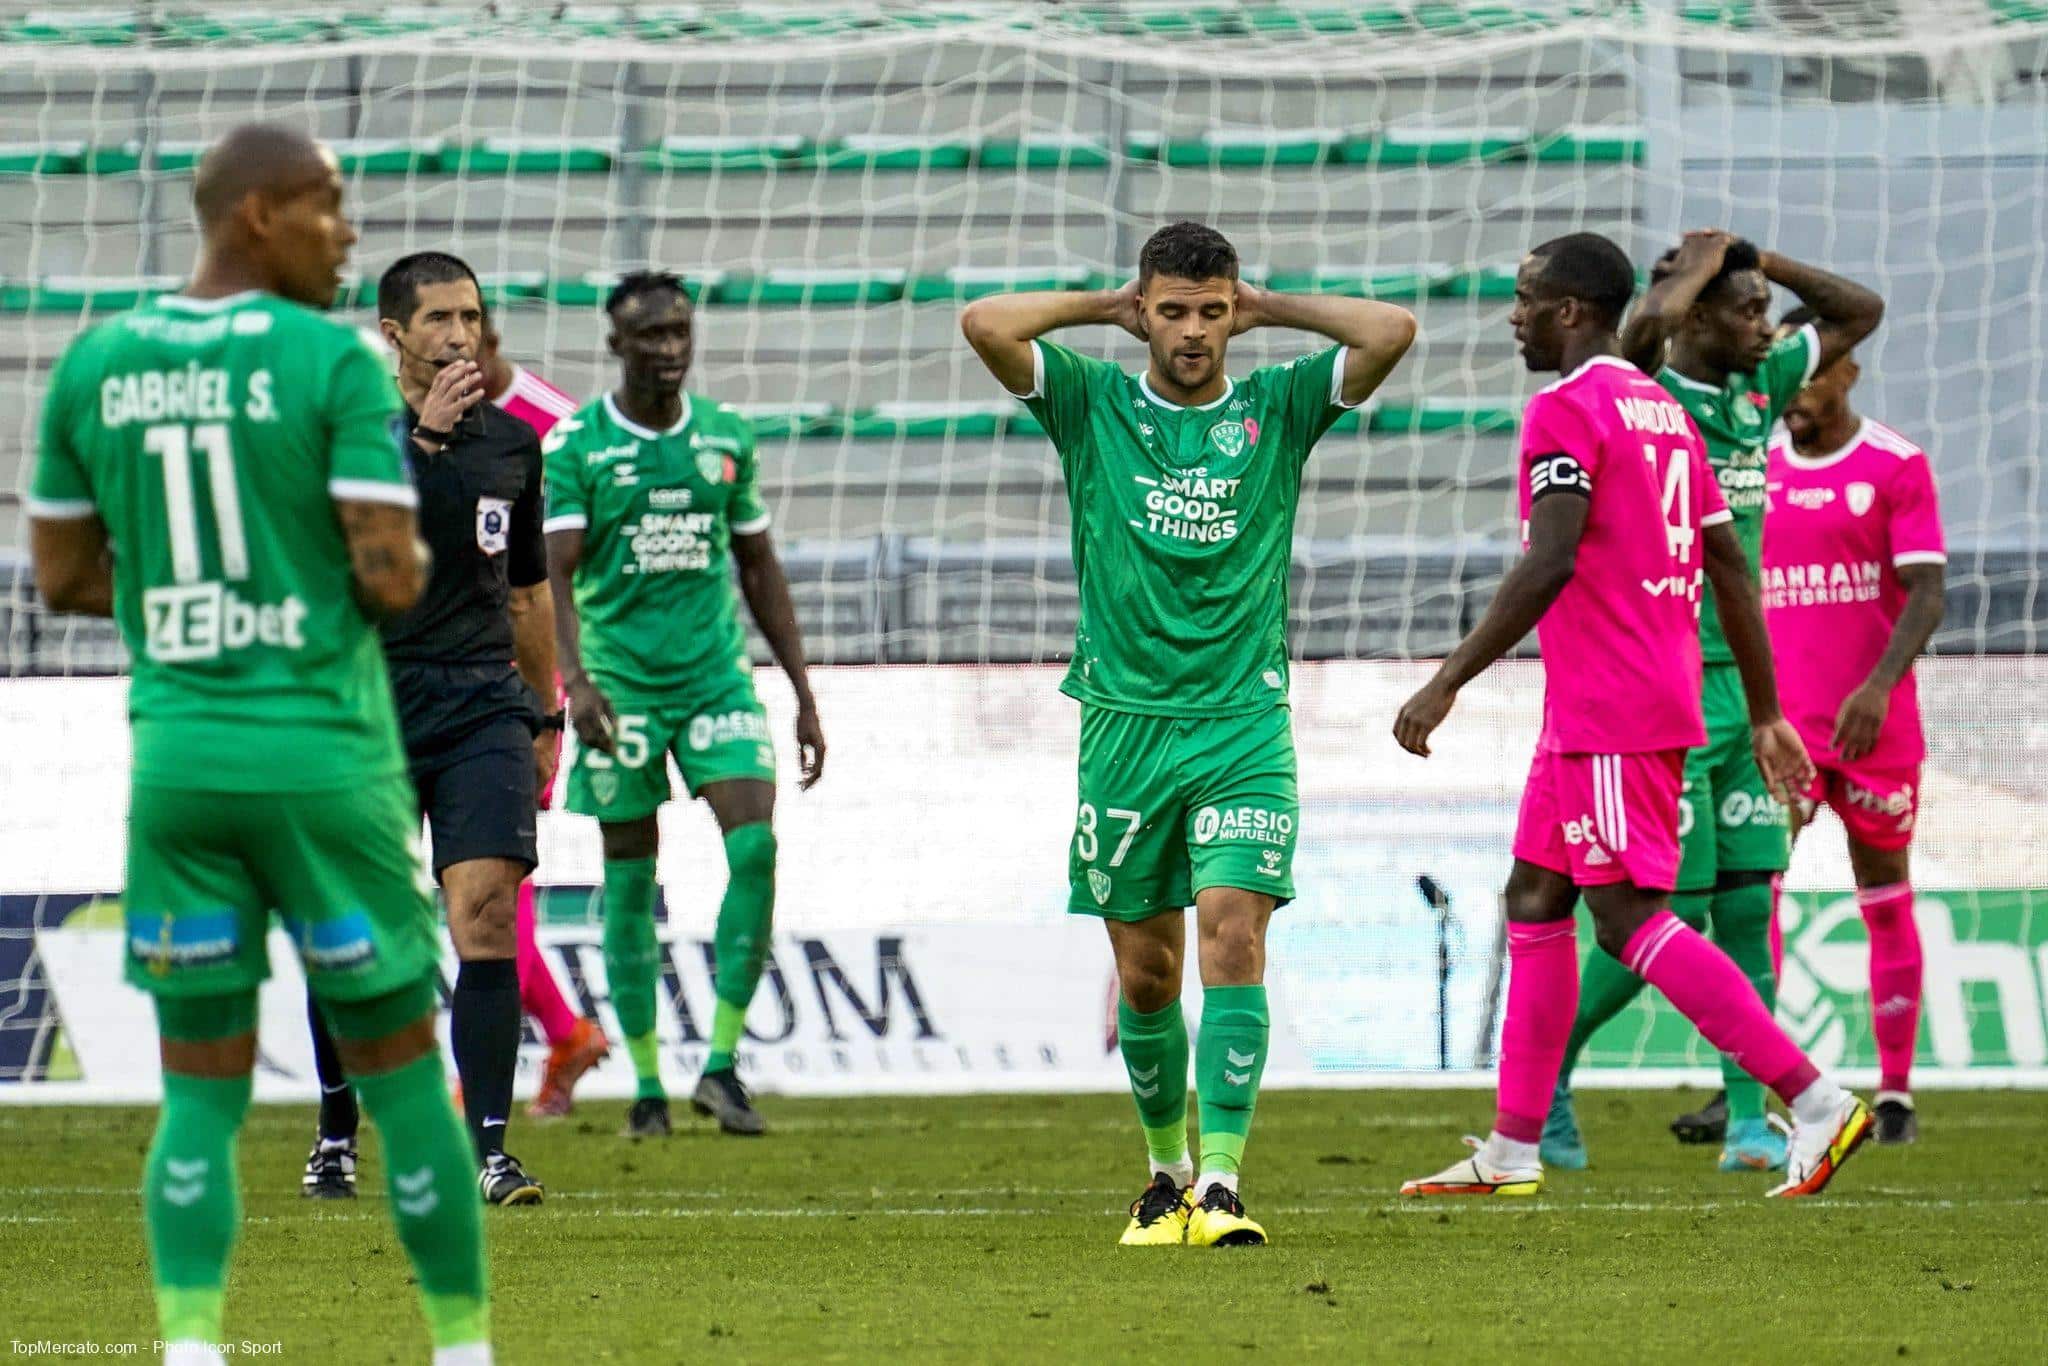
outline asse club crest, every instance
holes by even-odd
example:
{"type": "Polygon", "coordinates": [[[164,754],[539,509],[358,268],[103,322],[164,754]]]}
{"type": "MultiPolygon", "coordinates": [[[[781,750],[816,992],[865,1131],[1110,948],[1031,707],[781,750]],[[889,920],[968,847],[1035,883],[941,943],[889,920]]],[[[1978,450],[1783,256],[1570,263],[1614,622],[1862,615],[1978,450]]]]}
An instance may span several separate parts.
{"type": "Polygon", "coordinates": [[[1112,891],[1112,881],[1109,875],[1098,869],[1090,868],[1087,875],[1091,891],[1099,905],[1106,905],[1112,891]]]}
{"type": "Polygon", "coordinates": [[[710,446],[702,446],[694,452],[697,469],[704,482],[715,485],[723,482],[726,458],[723,452],[710,446]]]}
{"type": "Polygon", "coordinates": [[[1243,453],[1247,444],[1247,433],[1243,422],[1233,420],[1219,423],[1211,427],[1208,434],[1209,441],[1223,457],[1234,459],[1243,453]]]}

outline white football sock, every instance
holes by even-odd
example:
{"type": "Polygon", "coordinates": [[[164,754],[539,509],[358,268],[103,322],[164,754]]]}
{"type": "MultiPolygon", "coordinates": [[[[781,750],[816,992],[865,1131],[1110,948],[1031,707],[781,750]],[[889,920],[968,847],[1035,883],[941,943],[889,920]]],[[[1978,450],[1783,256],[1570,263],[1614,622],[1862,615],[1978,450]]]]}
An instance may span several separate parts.
{"type": "Polygon", "coordinates": [[[181,1340],[166,1343],[162,1360],[164,1366],[225,1366],[225,1359],[211,1343],[192,1340],[181,1340]]]}
{"type": "Polygon", "coordinates": [[[1479,1151],[1479,1156],[1486,1165],[1498,1170],[1516,1170],[1541,1167],[1539,1143],[1515,1141],[1496,1132],[1491,1132],[1479,1151]]]}
{"type": "Polygon", "coordinates": [[[435,1349],[432,1366],[493,1366],[491,1347],[487,1342],[474,1342],[435,1349]]]}
{"type": "Polygon", "coordinates": [[[1829,1121],[1845,1096],[1841,1087],[1824,1076],[1811,1083],[1790,1101],[1790,1108],[1796,1121],[1801,1124],[1821,1124],[1829,1121]]]}
{"type": "Polygon", "coordinates": [[[1163,1164],[1154,1159],[1149,1162],[1148,1177],[1163,1173],[1172,1178],[1177,1186],[1184,1189],[1192,1183],[1195,1173],[1191,1155],[1185,1147],[1176,1161],[1170,1164],[1163,1164]]]}
{"type": "Polygon", "coordinates": [[[1202,1173],[1195,1183],[1196,1196],[1198,1201],[1209,1189],[1212,1185],[1222,1185],[1233,1193],[1237,1193],[1239,1188],[1239,1175],[1234,1172],[1207,1171],[1202,1173]]]}

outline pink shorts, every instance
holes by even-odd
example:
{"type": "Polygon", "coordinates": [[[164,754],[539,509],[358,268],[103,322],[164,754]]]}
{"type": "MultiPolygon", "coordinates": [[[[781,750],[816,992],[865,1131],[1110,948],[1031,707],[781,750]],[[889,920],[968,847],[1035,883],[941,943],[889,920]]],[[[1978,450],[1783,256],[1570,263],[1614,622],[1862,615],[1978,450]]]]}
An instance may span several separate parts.
{"type": "Polygon", "coordinates": [[[1519,859],[1567,876],[1579,887],[1627,882],[1644,890],[1670,891],[1675,885],[1680,856],[1678,826],[1685,753],[1683,749],[1612,755],[1537,751],[1520,805],[1513,855],[1519,859]]]}
{"type": "Polygon", "coordinates": [[[1823,802],[1834,809],[1852,840],[1871,848],[1892,851],[1909,847],[1915,827],[1921,775],[1919,765],[1875,765],[1868,758],[1854,763],[1818,764],[1814,781],[1801,798],[1802,817],[1809,821],[1823,802]]]}

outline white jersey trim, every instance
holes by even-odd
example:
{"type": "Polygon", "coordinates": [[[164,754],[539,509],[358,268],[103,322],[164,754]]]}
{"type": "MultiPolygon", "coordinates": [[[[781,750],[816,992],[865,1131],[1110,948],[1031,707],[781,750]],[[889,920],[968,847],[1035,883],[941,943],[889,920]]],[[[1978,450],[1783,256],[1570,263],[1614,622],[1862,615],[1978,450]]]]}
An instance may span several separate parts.
{"type": "Polygon", "coordinates": [[[631,434],[644,440],[655,440],[678,434],[688,426],[692,419],[692,403],[690,394],[686,391],[681,394],[682,403],[680,416],[676,423],[664,431],[658,431],[645,427],[626,418],[617,406],[613,395],[607,391],[603,398],[603,404],[613,422],[631,434]]]}
{"type": "Polygon", "coordinates": [[[1150,387],[1147,373],[1139,373],[1138,380],[1141,390],[1147,400],[1157,406],[1172,411],[1209,411],[1219,408],[1234,395],[1235,381],[1226,375],[1226,388],[1217,399],[1205,404],[1195,405],[1176,404],[1161,397],[1150,387]]]}
{"type": "Polygon", "coordinates": [[[245,290],[232,295],[207,299],[195,298],[181,294],[161,295],[157,301],[159,305],[182,311],[208,313],[230,309],[252,301],[260,296],[261,290],[245,290]]]}
{"type": "Polygon", "coordinates": [[[1731,522],[1735,519],[1731,510],[1724,508],[1719,511],[1704,515],[1701,520],[1701,527],[1708,527],[1726,524],[1731,522]]]}
{"type": "Polygon", "coordinates": [[[1033,358],[1033,373],[1032,386],[1027,392],[1017,393],[1004,386],[1005,392],[1020,400],[1029,400],[1042,397],[1044,385],[1044,358],[1040,343],[1036,338],[1030,342],[1033,358]]]}
{"type": "Polygon", "coordinates": [[[1821,352],[1821,343],[1815,323],[1809,322],[1801,327],[1797,335],[1806,337],[1808,347],[1804,372],[1802,378],[1802,387],[1812,379],[1817,370],[1821,352]]]}
{"type": "Polygon", "coordinates": [[[337,478],[329,481],[327,488],[332,498],[343,501],[372,503],[405,507],[417,507],[417,493],[411,485],[364,479],[337,478]]]}
{"type": "Polygon", "coordinates": [[[1723,389],[1689,377],[1668,364],[1663,367],[1661,374],[1667,374],[1678,383],[1706,394],[1719,395],[1723,389]]]}
{"type": "Polygon", "coordinates": [[[79,520],[95,516],[98,510],[95,502],[90,499],[46,499],[29,496],[24,499],[24,505],[31,517],[46,520],[79,520]]]}
{"type": "Polygon", "coordinates": [[[1853,435],[1839,448],[1831,452],[1815,456],[1802,456],[1788,438],[1784,445],[1783,453],[1788,464],[1795,468],[1808,471],[1825,469],[1837,464],[1870,439],[1872,424],[1868,418],[1861,420],[1853,435]]]}
{"type": "Polygon", "coordinates": [[[1621,357],[1608,355],[1597,355],[1589,358],[1572,371],[1540,389],[1538,393],[1550,393],[1561,389],[1575,382],[1591,368],[1597,365],[1609,365],[1632,370],[1636,368],[1621,357]]]}
{"type": "Polygon", "coordinates": [[[561,531],[582,530],[588,527],[587,513],[564,513],[544,519],[542,527],[544,534],[561,531]]]}
{"type": "Polygon", "coordinates": [[[505,397],[519,397],[559,417],[568,417],[580,406],[566,394],[556,389],[522,366],[514,364],[513,377],[505,393],[505,397]]]}
{"type": "Polygon", "coordinates": [[[730,532],[735,535],[754,535],[768,530],[772,523],[772,517],[766,513],[761,516],[744,522],[734,522],[730,524],[730,532]]]}
{"type": "Polygon", "coordinates": [[[1866,419],[1864,424],[1869,444],[1889,452],[1903,459],[1925,456],[1925,451],[1915,443],[1895,430],[1876,420],[1866,419]]]}
{"type": "Polygon", "coordinates": [[[1947,556],[1943,551],[1911,551],[1899,553],[1892,558],[1895,568],[1921,564],[1947,564],[1947,556]]]}

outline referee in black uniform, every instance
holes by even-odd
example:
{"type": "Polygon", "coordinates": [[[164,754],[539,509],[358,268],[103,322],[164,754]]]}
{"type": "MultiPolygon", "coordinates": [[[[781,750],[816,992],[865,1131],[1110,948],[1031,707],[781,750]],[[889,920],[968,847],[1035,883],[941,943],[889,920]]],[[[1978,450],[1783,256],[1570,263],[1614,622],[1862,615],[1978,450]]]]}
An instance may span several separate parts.
{"type": "MultiPolygon", "coordinates": [[[[399,259],[380,279],[377,299],[382,333],[395,352],[422,534],[434,556],[430,582],[414,609],[382,625],[383,642],[418,802],[430,829],[434,863],[460,965],[451,1008],[452,1045],[486,1203],[508,1205],[539,1203],[543,1190],[504,1149],[522,1021],[516,966],[516,900],[520,882],[537,865],[536,792],[552,780],[560,715],[544,715],[540,698],[554,695],[555,649],[544,540],[542,455],[533,429],[488,403],[477,358],[485,320],[480,288],[470,267],[453,255],[425,251],[399,259]]],[[[316,1009],[312,1018],[323,1089],[321,1131],[303,1181],[307,1195],[353,1195],[356,1105],[316,1009]]]]}

